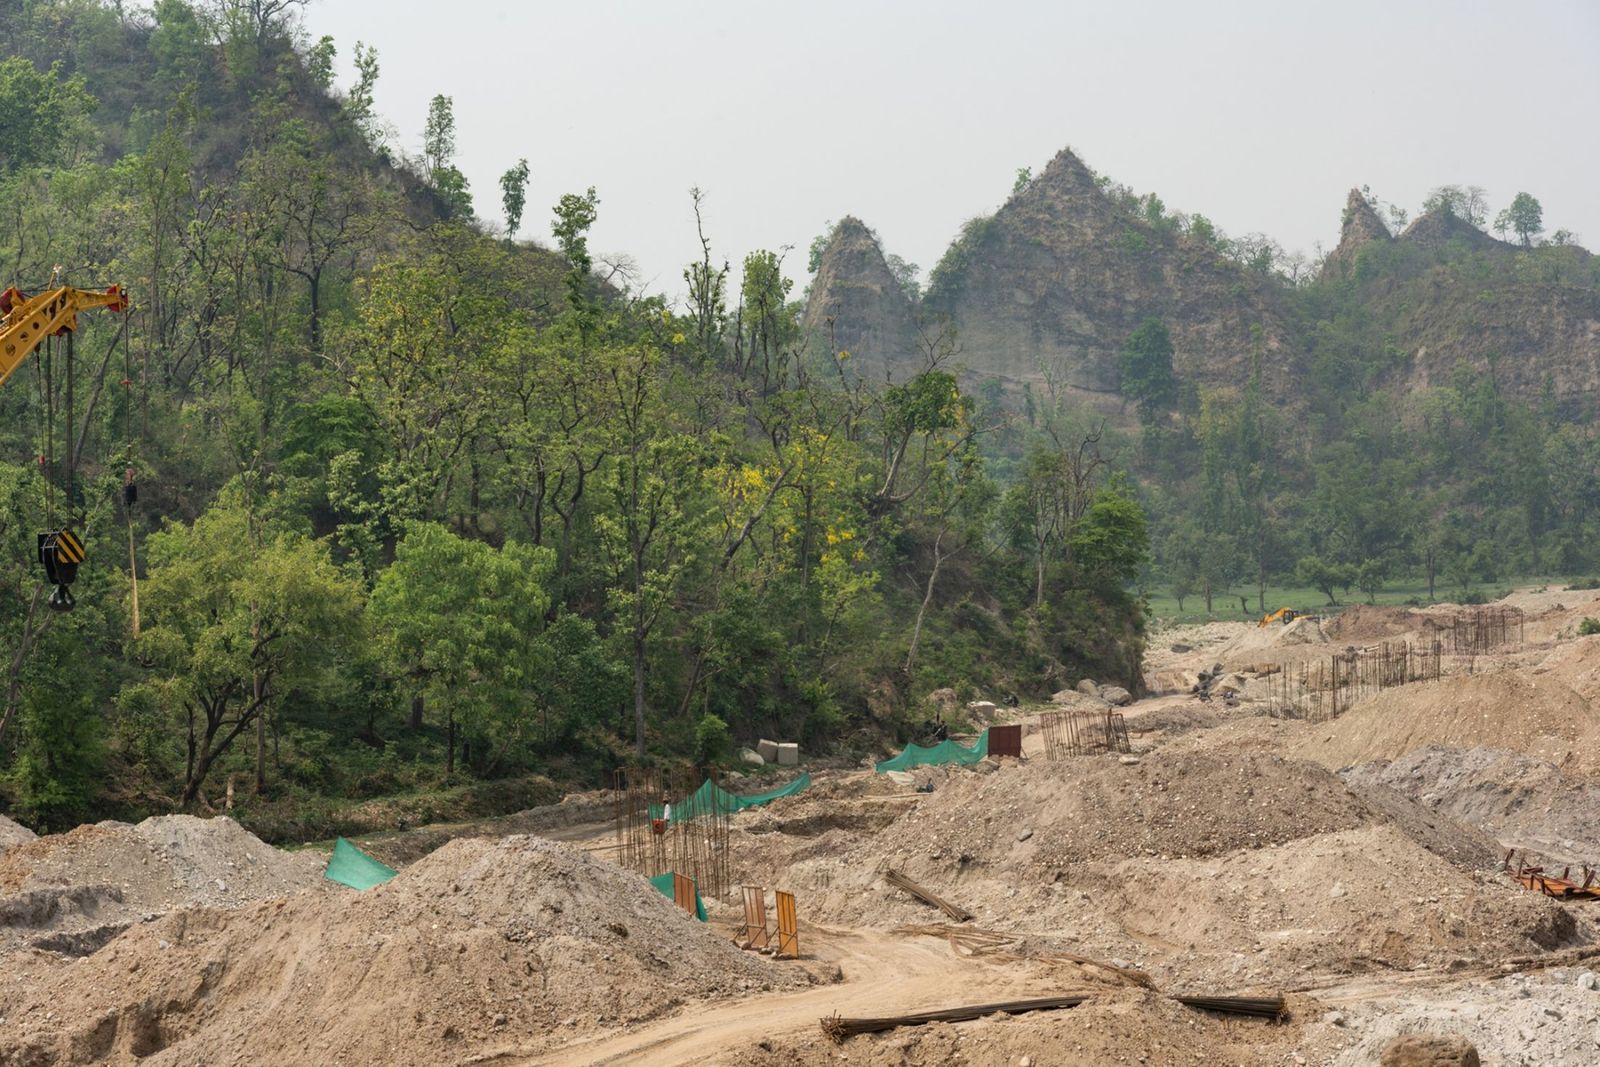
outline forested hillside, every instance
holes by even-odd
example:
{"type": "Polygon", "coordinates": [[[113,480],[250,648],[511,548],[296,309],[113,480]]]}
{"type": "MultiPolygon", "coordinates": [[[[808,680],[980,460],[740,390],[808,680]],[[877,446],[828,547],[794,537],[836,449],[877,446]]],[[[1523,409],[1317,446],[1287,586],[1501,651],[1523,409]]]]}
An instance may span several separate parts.
{"type": "MultiPolygon", "coordinates": [[[[1214,610],[1238,611],[1242,597],[1264,612],[1268,585],[1310,586],[1330,604],[1399,584],[1467,598],[1519,576],[1582,577],[1600,571],[1600,445],[1592,429],[1600,371],[1600,262],[1559,227],[1548,234],[1538,199],[1522,192],[1493,217],[1481,188],[1441,185],[1414,219],[1362,189],[1350,192],[1336,248],[1315,260],[1288,254],[1262,234],[1230,239],[1202,215],[1171,211],[1156,194],[1134,194],[1063,151],[1037,176],[1024,171],[998,213],[969,220],[930,275],[926,294],[891,281],[908,273],[859,220],[847,219],[812,245],[816,270],[806,316],[820,345],[850,351],[863,379],[878,380],[926,364],[930,335],[952,338],[943,364],[988,405],[1036,428],[1048,410],[1081,433],[1104,425],[1103,453],[1135,475],[1138,497],[1151,519],[1154,560],[1141,585],[1214,610]]],[[[986,440],[991,466],[1028,482],[1027,444],[1002,432],[986,440]]]]}
{"type": "Polygon", "coordinates": [[[152,12],[95,0],[37,0],[0,9],[0,243],[8,283],[31,295],[54,284],[128,288],[132,311],[84,313],[75,336],[49,341],[0,390],[0,784],[13,810],[40,825],[227,804],[248,823],[285,833],[327,831],[339,803],[537,775],[593,786],[634,755],[714,761],[761,733],[799,739],[813,750],[860,747],[922,720],[921,697],[937,686],[1044,694],[1084,674],[1136,685],[1144,617],[1131,583],[1148,566],[1145,518],[1105,441],[1042,402],[1026,424],[965,393],[942,359],[954,338],[931,338],[926,361],[886,384],[848,373],[848,353],[811,347],[775,252],[750,250],[735,290],[721,248],[685,248],[682,301],[637,293],[587,247],[605,191],[575,189],[553,206],[555,249],[517,240],[530,165],[509,155],[499,190],[471,190],[454,164],[452,101],[435,98],[422,146],[399,145],[371,104],[382,58],[360,43],[304,40],[286,0],[158,0],[152,12]],[[34,536],[69,524],[87,546],[71,614],[50,610],[34,536]],[[512,233],[494,232],[473,215],[474,197],[498,197],[512,233]],[[348,48],[359,80],[346,94],[331,89],[332,59],[348,48]],[[992,456],[1026,456],[1026,479],[992,456]]]}

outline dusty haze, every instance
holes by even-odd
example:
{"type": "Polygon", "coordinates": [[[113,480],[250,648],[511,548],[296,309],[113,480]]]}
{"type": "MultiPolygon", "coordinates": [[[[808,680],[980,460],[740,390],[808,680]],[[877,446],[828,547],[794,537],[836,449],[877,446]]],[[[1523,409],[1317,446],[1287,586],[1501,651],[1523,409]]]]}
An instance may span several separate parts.
{"type": "Polygon", "coordinates": [[[1099,172],[1163,198],[1171,209],[1205,213],[1230,234],[1264,231],[1294,250],[1334,246],[1347,189],[1362,184],[1415,213],[1430,187],[1446,183],[1484,185],[1494,212],[1524,189],[1543,201],[1547,229],[1571,228],[1591,247],[1600,239],[1600,140],[1592,135],[1600,97],[1600,6],[1579,1],[1513,4],[1349,2],[1314,12],[1278,3],[870,3],[517,3],[468,0],[442,8],[415,0],[313,0],[306,28],[337,38],[341,85],[350,83],[350,49],[358,38],[378,47],[383,68],[376,101],[406,151],[417,151],[428,101],[437,92],[455,98],[459,160],[484,218],[500,217],[498,174],[524,155],[532,167],[525,235],[548,240],[549,207],[561,193],[596,185],[602,200],[595,247],[632,254],[651,289],[677,292],[682,265],[696,252],[688,187],[707,189],[710,232],[721,255],[792,244],[791,273],[804,278],[806,246],[828,220],[855,213],[880,232],[887,249],[930,269],[965,217],[993,210],[1009,192],[1017,167],[1039,168],[1068,144],[1099,172]]]}

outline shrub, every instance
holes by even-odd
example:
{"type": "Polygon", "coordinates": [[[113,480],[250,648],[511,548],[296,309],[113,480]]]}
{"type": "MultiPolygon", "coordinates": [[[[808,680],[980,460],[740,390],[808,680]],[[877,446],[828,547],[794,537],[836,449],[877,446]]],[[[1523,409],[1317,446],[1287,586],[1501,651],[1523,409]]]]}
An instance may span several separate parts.
{"type": "Polygon", "coordinates": [[[1588,636],[1600,634],[1600,620],[1593,617],[1585,617],[1581,622],[1578,629],[1579,636],[1588,636]]]}
{"type": "Polygon", "coordinates": [[[732,739],[727,723],[717,715],[707,713],[699,721],[695,730],[695,751],[696,761],[702,766],[709,766],[725,761],[731,753],[732,739]]]}

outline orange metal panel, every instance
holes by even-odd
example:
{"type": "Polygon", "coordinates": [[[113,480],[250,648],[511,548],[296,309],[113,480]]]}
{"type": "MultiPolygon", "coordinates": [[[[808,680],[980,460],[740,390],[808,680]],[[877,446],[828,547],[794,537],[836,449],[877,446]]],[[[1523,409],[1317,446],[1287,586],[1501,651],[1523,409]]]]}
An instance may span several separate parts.
{"type": "Polygon", "coordinates": [[[775,892],[777,911],[777,930],[778,936],[777,955],[795,958],[799,957],[797,915],[795,899],[791,893],[780,890],[775,892]]]}

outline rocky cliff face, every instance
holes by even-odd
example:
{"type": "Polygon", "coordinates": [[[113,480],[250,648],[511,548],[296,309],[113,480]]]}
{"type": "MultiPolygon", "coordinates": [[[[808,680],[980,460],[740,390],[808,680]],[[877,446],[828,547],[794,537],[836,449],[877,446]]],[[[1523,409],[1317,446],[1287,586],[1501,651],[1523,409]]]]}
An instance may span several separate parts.
{"type": "MultiPolygon", "coordinates": [[[[1295,351],[1272,285],[1207,248],[1147,222],[1114,203],[1082,161],[1066,150],[989,221],[972,228],[954,267],[920,309],[929,319],[947,318],[955,325],[960,361],[972,382],[995,377],[1014,395],[1026,383],[1115,395],[1119,356],[1130,334],[1148,317],[1161,318],[1172,332],[1176,372],[1206,387],[1240,386],[1248,379],[1253,354],[1261,355],[1266,389],[1281,399],[1294,395],[1295,351]]],[[[863,228],[841,226],[824,258],[807,311],[808,325],[832,320],[840,348],[857,344],[875,361],[879,350],[903,349],[908,308],[886,293],[887,268],[863,228]]]]}
{"type": "Polygon", "coordinates": [[[1568,417],[1578,417],[1600,397],[1600,261],[1579,247],[1528,249],[1497,240],[1447,211],[1428,212],[1394,236],[1359,190],[1349,192],[1338,242],[1312,288],[1300,291],[1246,268],[1107,192],[1093,173],[1067,150],[991,217],[970,222],[938,270],[926,298],[917,306],[897,285],[871,232],[859,220],[846,219],[832,235],[804,319],[813,336],[853,353],[852,364],[864,378],[902,380],[921,369],[920,323],[951,322],[969,387],[996,378],[1013,400],[1025,385],[1046,386],[1117,413],[1119,356],[1130,334],[1148,317],[1160,318],[1171,332],[1177,374],[1204,389],[1240,387],[1259,357],[1268,396],[1293,408],[1309,398],[1312,355],[1328,330],[1379,337],[1356,356],[1371,361],[1372,385],[1405,395],[1451,383],[1459,366],[1494,375],[1503,390],[1526,401],[1553,396],[1568,417]]]}
{"type": "Polygon", "coordinates": [[[1267,284],[1209,249],[1139,219],[1110,200],[1092,173],[1071,151],[1063,151],[992,219],[971,251],[944,308],[957,326],[964,360],[976,377],[999,377],[1006,385],[1052,380],[1095,393],[1117,390],[1119,356],[1130,334],[1148,317],[1163,319],[1172,334],[1176,372],[1205,386],[1242,385],[1249,377],[1252,352],[1260,351],[1268,392],[1285,397],[1294,374],[1289,333],[1267,284]]]}
{"type": "Polygon", "coordinates": [[[922,362],[917,349],[917,310],[888,267],[882,250],[870,230],[857,218],[847,217],[837,225],[822,256],[805,311],[803,326],[816,343],[834,353],[849,352],[845,366],[864,379],[902,381],[920,371],[922,362]]]}
{"type": "Polygon", "coordinates": [[[1431,253],[1445,252],[1454,241],[1461,247],[1474,250],[1498,250],[1515,251],[1515,247],[1496,240],[1467,221],[1445,210],[1436,209],[1420,216],[1400,234],[1400,241],[1431,253]]]}
{"type": "Polygon", "coordinates": [[[1340,241],[1323,263],[1321,276],[1324,280],[1348,276],[1353,271],[1359,254],[1366,248],[1374,244],[1389,242],[1393,239],[1388,228],[1360,190],[1352,188],[1348,195],[1341,227],[1340,241]]]}
{"type": "Polygon", "coordinates": [[[1355,280],[1361,311],[1378,322],[1405,359],[1381,384],[1405,396],[1451,384],[1459,368],[1492,375],[1503,392],[1526,401],[1552,399],[1567,417],[1583,417],[1600,389],[1600,273],[1595,258],[1579,247],[1528,249],[1496,239],[1444,210],[1425,213],[1396,238],[1373,235],[1369,224],[1359,219],[1352,225],[1348,208],[1345,232],[1324,273],[1355,280]]]}

